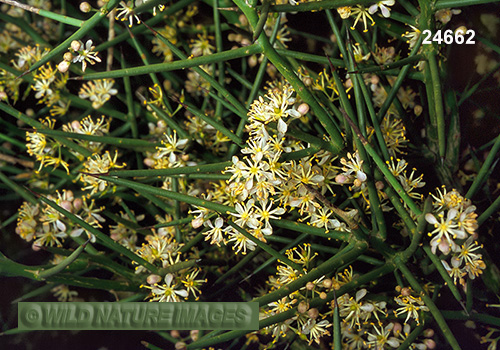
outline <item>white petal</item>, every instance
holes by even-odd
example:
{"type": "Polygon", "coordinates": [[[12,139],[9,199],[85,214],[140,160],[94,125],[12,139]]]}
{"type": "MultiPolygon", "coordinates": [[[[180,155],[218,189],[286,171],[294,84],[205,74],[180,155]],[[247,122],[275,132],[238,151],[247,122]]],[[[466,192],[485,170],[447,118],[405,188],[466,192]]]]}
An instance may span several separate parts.
{"type": "Polygon", "coordinates": [[[377,13],[378,5],[376,4],[374,4],[370,6],[368,11],[370,14],[374,14],[376,11],[377,13]]]}
{"type": "Polygon", "coordinates": [[[400,344],[398,340],[396,339],[398,338],[392,337],[387,341],[388,342],[386,343],[390,345],[390,346],[394,348],[398,348],[400,344]]]}
{"type": "Polygon", "coordinates": [[[436,218],[435,218],[433,214],[429,213],[428,212],[425,216],[426,221],[431,224],[438,224],[438,222],[436,218]]]}
{"type": "Polygon", "coordinates": [[[357,291],[355,300],[358,301],[364,297],[367,294],[367,290],[366,289],[362,289],[358,291],[357,291]]]}
{"type": "Polygon", "coordinates": [[[390,10],[386,7],[382,5],[380,7],[382,15],[386,18],[390,17],[390,10]]]}
{"type": "Polygon", "coordinates": [[[80,236],[83,231],[83,229],[79,228],[81,229],[76,229],[72,231],[70,235],[71,237],[75,237],[80,236]]]}
{"type": "Polygon", "coordinates": [[[362,182],[366,181],[367,177],[365,173],[361,171],[357,171],[356,176],[358,180],[362,182]]]}
{"type": "Polygon", "coordinates": [[[458,212],[455,208],[453,208],[449,210],[447,216],[447,221],[451,221],[453,219],[457,216],[458,212]]]}
{"type": "Polygon", "coordinates": [[[185,290],[175,290],[174,292],[179,295],[183,297],[187,297],[188,296],[188,292],[185,290]]]}
{"type": "Polygon", "coordinates": [[[223,220],[221,217],[217,217],[215,221],[215,227],[217,228],[221,228],[223,224],[224,221],[223,220]]]}
{"type": "Polygon", "coordinates": [[[170,286],[172,282],[174,276],[172,275],[174,274],[168,273],[165,277],[165,284],[168,286],[170,286]]]}
{"type": "Polygon", "coordinates": [[[66,226],[62,221],[58,220],[57,219],[56,224],[57,228],[62,232],[65,232],[66,230],[66,226]]]}
{"type": "Polygon", "coordinates": [[[280,133],[285,134],[287,130],[287,124],[280,118],[278,121],[277,129],[280,133]]]}

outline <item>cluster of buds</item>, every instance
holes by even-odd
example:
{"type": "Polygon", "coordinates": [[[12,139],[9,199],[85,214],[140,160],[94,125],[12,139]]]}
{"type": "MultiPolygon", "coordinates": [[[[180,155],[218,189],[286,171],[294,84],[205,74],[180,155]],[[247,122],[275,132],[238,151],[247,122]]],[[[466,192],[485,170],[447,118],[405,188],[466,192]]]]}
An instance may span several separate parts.
{"type": "Polygon", "coordinates": [[[91,45],[94,43],[89,39],[85,44],[79,40],[73,40],[70,45],[69,52],[66,52],[63,57],[63,61],[60,62],[57,67],[60,72],[63,73],[67,72],[71,64],[72,63],[82,62],[82,71],[85,72],[87,66],[87,62],[92,65],[96,62],[101,62],[101,59],[97,56],[98,52],[94,52],[95,46],[91,45]]]}

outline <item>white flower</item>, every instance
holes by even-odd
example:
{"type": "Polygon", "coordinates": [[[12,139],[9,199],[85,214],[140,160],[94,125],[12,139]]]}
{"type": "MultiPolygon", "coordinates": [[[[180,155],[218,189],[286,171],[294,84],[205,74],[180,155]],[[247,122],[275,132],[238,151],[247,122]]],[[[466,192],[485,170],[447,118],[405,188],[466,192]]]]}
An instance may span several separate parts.
{"type": "Polygon", "coordinates": [[[315,319],[309,319],[302,328],[301,332],[306,335],[309,335],[309,346],[314,340],[318,344],[320,343],[319,339],[324,335],[329,335],[330,333],[326,329],[324,329],[332,325],[326,320],[323,320],[317,323],[315,319]]]}
{"type": "Polygon", "coordinates": [[[395,2],[395,0],[385,0],[381,1],[378,1],[377,3],[370,6],[369,11],[370,14],[374,14],[380,8],[382,15],[386,18],[390,17],[390,9],[386,6],[393,6],[395,2]]]}
{"type": "Polygon", "coordinates": [[[79,50],[77,51],[78,55],[72,59],[72,63],[82,62],[82,71],[85,72],[87,66],[87,62],[89,62],[92,66],[96,62],[101,62],[101,59],[97,56],[98,52],[94,52],[95,46],[91,45],[94,43],[90,39],[86,42],[84,50],[83,48],[82,50],[83,44],[80,40],[79,50]]]}
{"type": "Polygon", "coordinates": [[[222,228],[224,222],[221,216],[217,217],[215,221],[215,226],[209,219],[206,223],[206,225],[211,228],[207,231],[203,232],[203,236],[204,234],[206,236],[205,240],[209,240],[210,238],[210,244],[215,244],[220,247],[220,243],[224,241],[224,239],[223,234],[226,229],[222,228]]]}
{"type": "Polygon", "coordinates": [[[468,236],[463,228],[459,229],[455,219],[458,213],[457,209],[451,208],[448,212],[445,220],[443,213],[438,215],[439,221],[433,214],[429,213],[424,216],[427,222],[434,225],[435,230],[428,234],[431,236],[436,233],[436,235],[431,241],[432,252],[435,253],[437,246],[445,254],[449,254],[450,248],[454,251],[459,248],[452,239],[464,239],[468,236]]]}
{"type": "Polygon", "coordinates": [[[151,289],[153,295],[152,300],[162,302],[179,302],[182,300],[178,297],[188,298],[188,294],[187,290],[183,289],[174,289],[176,286],[176,284],[172,285],[174,278],[173,274],[170,273],[165,276],[165,284],[161,285],[155,285],[151,289]]]}

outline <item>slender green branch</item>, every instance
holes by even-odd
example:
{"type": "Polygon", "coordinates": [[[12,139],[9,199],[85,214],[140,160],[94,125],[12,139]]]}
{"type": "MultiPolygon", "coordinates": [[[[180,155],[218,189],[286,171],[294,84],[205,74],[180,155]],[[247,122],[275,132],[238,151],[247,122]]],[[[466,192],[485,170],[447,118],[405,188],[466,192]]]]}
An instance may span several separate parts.
{"type": "Polygon", "coordinates": [[[492,147],[486,159],[480,169],[474,181],[464,197],[471,199],[476,193],[483,185],[486,180],[486,175],[492,171],[491,167],[494,161],[498,160],[497,154],[500,149],[500,134],[495,138],[495,142],[492,147]]]}
{"type": "Polygon", "coordinates": [[[123,255],[139,264],[143,266],[147,269],[153,272],[157,272],[157,268],[134,253],[118,243],[89,224],[74,214],[68,211],[57,204],[53,201],[43,196],[39,196],[39,199],[43,202],[56,210],[62,214],[74,223],[80,226],[92,234],[105,246],[123,255]]]}
{"type": "Polygon", "coordinates": [[[84,35],[91,31],[99,22],[103,20],[114,7],[118,4],[120,0],[109,0],[104,6],[89,19],[74,33],[70,36],[63,42],[53,49],[46,55],[32,65],[29,70],[22,74],[21,76],[28,74],[34,71],[46,63],[60,55],[70,47],[72,41],[82,39],[84,35]]]}
{"type": "Polygon", "coordinates": [[[111,176],[124,177],[151,177],[164,176],[177,175],[196,174],[216,172],[219,172],[232,165],[231,161],[218,163],[192,166],[181,167],[177,168],[159,169],[131,170],[112,170],[107,174],[111,176]]]}
{"type": "Polygon", "coordinates": [[[151,194],[168,198],[177,201],[186,203],[197,206],[204,207],[208,209],[223,213],[236,213],[236,210],[232,207],[209,201],[199,198],[180,193],[159,188],[132,181],[109,176],[95,174],[96,176],[101,179],[115,184],[131,188],[139,193],[143,191],[151,194]]]}
{"type": "Polygon", "coordinates": [[[278,252],[265,243],[261,241],[257,238],[238,225],[228,219],[227,224],[243,235],[248,239],[254,243],[261,249],[269,254],[279,261],[289,266],[298,271],[304,271],[302,266],[294,262],[284,255],[278,252]]]}
{"type": "Polygon", "coordinates": [[[20,3],[16,1],[12,0],[0,0],[0,2],[23,9],[23,10],[28,11],[47,18],[66,24],[77,27],[81,27],[85,22],[85,21],[80,20],[63,15],[42,9],[32,6],[20,3]]]}
{"type": "Polygon", "coordinates": [[[449,8],[466,7],[468,6],[484,4],[489,3],[496,2],[499,0],[437,0],[434,4],[434,10],[437,10],[449,8]]]}
{"type": "Polygon", "coordinates": [[[446,339],[451,347],[456,350],[462,349],[461,348],[457,341],[446,322],[443,316],[438,308],[431,299],[425,292],[411,272],[406,266],[404,262],[398,261],[398,258],[395,258],[395,262],[397,267],[403,274],[413,289],[419,293],[423,300],[425,304],[429,309],[434,318],[446,339]]]}

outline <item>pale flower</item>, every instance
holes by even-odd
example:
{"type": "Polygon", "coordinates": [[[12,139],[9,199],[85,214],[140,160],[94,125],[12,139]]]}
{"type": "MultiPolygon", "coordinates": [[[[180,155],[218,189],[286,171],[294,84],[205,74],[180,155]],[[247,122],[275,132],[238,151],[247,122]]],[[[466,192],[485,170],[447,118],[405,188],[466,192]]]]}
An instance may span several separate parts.
{"type": "MultiPolygon", "coordinates": [[[[87,62],[92,65],[96,62],[101,62],[101,59],[97,56],[98,52],[94,52],[95,46],[91,45],[94,44],[90,38],[86,43],[84,48],[82,50],[83,44],[81,41],[78,41],[79,45],[75,45],[75,48],[79,47],[79,50],[75,50],[78,55],[72,59],[72,63],[82,62],[82,71],[85,72],[87,66],[87,62]]],[[[73,42],[72,45],[73,47],[73,42]]]]}
{"type": "Polygon", "coordinates": [[[372,14],[376,13],[379,8],[381,13],[385,18],[391,17],[390,16],[390,8],[387,6],[392,6],[395,4],[395,0],[382,0],[384,1],[379,1],[375,4],[371,5],[369,8],[369,13],[372,14]]]}

